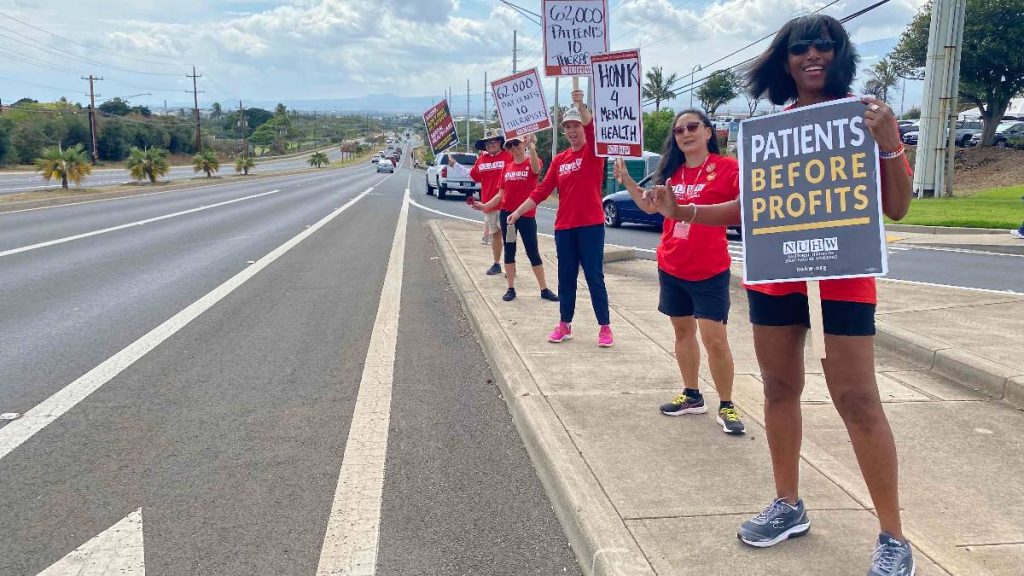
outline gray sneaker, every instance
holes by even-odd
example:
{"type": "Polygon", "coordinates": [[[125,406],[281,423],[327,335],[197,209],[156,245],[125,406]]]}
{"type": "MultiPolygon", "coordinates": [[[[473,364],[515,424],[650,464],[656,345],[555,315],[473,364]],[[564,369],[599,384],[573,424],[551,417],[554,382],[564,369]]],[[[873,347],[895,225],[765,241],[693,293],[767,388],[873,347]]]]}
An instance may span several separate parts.
{"type": "Polygon", "coordinates": [[[780,498],[775,500],[753,518],[743,523],[739,529],[737,537],[746,544],[757,547],[770,547],[788,538],[803,536],[809,531],[810,525],[802,499],[793,507],[780,498]]]}
{"type": "Polygon", "coordinates": [[[882,532],[872,557],[872,565],[867,576],[914,576],[916,568],[909,543],[900,541],[882,532]]]}

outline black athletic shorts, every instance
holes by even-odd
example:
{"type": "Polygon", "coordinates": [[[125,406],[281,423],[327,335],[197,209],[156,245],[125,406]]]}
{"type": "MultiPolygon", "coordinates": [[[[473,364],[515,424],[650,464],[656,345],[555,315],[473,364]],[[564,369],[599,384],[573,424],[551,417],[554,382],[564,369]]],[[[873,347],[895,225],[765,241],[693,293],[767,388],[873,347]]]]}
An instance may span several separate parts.
{"type": "Polygon", "coordinates": [[[689,316],[727,323],[730,306],[729,290],[730,282],[730,273],[728,269],[708,279],[699,281],[684,280],[667,273],[659,268],[660,296],[658,310],[671,317],[684,317],[689,316]]]}
{"type": "MultiPolygon", "coordinates": [[[[810,328],[807,296],[800,293],[777,296],[770,295],[748,289],[749,316],[752,324],[763,326],[780,326],[801,325],[810,328]]],[[[856,302],[822,300],[823,325],[825,334],[844,336],[874,336],[876,332],[875,327],[875,315],[876,305],[856,302]]]]}

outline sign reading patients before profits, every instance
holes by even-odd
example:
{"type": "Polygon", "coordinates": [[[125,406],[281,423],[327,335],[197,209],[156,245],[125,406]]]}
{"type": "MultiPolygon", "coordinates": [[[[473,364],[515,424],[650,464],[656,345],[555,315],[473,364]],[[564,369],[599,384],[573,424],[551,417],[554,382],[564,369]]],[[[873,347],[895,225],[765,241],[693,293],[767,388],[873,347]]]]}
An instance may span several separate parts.
{"type": "Polygon", "coordinates": [[[516,138],[551,127],[551,122],[539,76],[536,68],[507,77],[493,81],[491,87],[502,128],[506,138],[516,138]]]}
{"type": "Polygon", "coordinates": [[[585,76],[591,74],[591,55],[607,52],[609,48],[607,16],[607,0],[544,0],[542,7],[544,42],[545,74],[549,76],[585,76]]]}
{"type": "Polygon", "coordinates": [[[744,251],[744,282],[751,284],[791,280],[813,280],[884,275],[887,271],[887,254],[880,198],[879,162],[877,145],[863,119],[865,105],[856,98],[847,98],[741,122],[739,135],[740,187],[744,251]]]}
{"type": "Polygon", "coordinates": [[[423,116],[429,143],[434,154],[441,152],[459,144],[456,128],[447,101],[443,99],[440,103],[430,108],[423,116]]]}
{"type": "Polygon", "coordinates": [[[639,50],[629,50],[595,55],[592,59],[592,72],[590,84],[593,90],[596,154],[600,156],[641,158],[643,151],[641,88],[642,79],[639,50]]]}

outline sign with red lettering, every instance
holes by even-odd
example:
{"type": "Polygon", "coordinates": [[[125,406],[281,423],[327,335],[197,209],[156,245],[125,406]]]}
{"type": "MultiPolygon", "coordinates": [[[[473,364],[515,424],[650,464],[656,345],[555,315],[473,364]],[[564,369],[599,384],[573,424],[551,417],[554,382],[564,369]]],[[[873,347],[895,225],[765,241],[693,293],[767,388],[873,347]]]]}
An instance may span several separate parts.
{"type": "Polygon", "coordinates": [[[507,139],[516,138],[551,127],[551,121],[537,69],[533,69],[493,81],[491,87],[502,128],[507,139]]]}
{"type": "Polygon", "coordinates": [[[609,48],[607,14],[607,0],[544,0],[542,4],[544,40],[545,72],[546,76],[585,76],[591,74],[591,55],[607,52],[609,48]]]}
{"type": "Polygon", "coordinates": [[[443,100],[438,104],[432,107],[422,115],[425,125],[429,143],[434,154],[441,152],[457,145],[459,141],[454,121],[450,112],[447,100],[443,100]]]}

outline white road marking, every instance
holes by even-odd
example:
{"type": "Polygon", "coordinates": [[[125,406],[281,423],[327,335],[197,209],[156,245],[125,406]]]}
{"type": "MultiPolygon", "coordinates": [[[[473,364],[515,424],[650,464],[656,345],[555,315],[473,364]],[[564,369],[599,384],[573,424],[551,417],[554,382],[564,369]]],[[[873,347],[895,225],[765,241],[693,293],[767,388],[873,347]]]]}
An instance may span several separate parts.
{"type": "Polygon", "coordinates": [[[980,288],[960,286],[935,283],[889,278],[879,278],[879,280],[887,282],[915,285],[934,287],[958,289],[992,294],[1009,295],[1024,295],[1024,292],[1018,292],[1011,290],[1000,290],[980,288]]]}
{"type": "Polygon", "coordinates": [[[143,526],[141,507],[90,540],[42,572],[37,576],[104,576],[116,574],[120,576],[144,576],[145,572],[143,526]]]}
{"type": "Polygon", "coordinates": [[[409,191],[407,187],[404,197],[365,362],[323,545],[318,564],[317,575],[373,576],[376,567],[382,497],[400,309],[409,200],[409,191]]]}
{"type": "Polygon", "coordinates": [[[69,242],[147,224],[197,212],[264,196],[280,192],[279,189],[213,204],[151,218],[85,233],[12,249],[0,252],[0,257],[8,256],[33,250],[69,242]]]}
{"type": "Polygon", "coordinates": [[[38,432],[51,423],[181,329],[272,263],[371,192],[371,187],[319,221],[284,243],[210,292],[42,402],[28,411],[20,418],[0,429],[0,460],[38,432]]]}
{"type": "Polygon", "coordinates": [[[972,255],[1001,256],[1024,258],[1024,254],[1012,254],[972,249],[947,247],[924,245],[906,245],[902,250],[925,250],[968,254],[972,255]]]}

